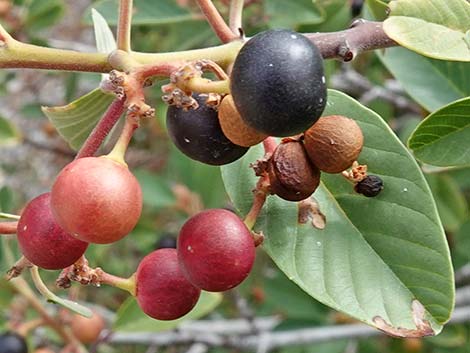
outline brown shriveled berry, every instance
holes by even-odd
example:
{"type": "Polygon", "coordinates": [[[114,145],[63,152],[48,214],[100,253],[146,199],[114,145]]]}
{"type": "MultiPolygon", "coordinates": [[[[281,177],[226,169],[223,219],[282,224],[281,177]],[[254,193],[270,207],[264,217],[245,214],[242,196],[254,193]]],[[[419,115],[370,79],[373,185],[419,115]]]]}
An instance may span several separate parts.
{"type": "Polygon", "coordinates": [[[287,140],[278,145],[269,161],[268,173],[271,186],[271,191],[283,199],[290,201],[300,201],[307,198],[315,191],[319,184],[320,180],[320,171],[310,162],[301,141],[291,140],[287,140]]]}
{"type": "Polygon", "coordinates": [[[231,95],[226,95],[222,101],[219,108],[218,116],[221,127],[224,134],[231,142],[237,145],[245,147],[249,147],[257,144],[264,140],[267,136],[267,135],[254,129],[251,126],[247,125],[240,115],[235,106],[233,99],[231,95]]]}
{"type": "Polygon", "coordinates": [[[363,135],[361,129],[355,121],[349,118],[338,115],[333,115],[320,118],[316,123],[305,132],[304,144],[311,161],[322,171],[330,173],[338,173],[350,167],[354,161],[358,158],[363,146],[363,135]]]}

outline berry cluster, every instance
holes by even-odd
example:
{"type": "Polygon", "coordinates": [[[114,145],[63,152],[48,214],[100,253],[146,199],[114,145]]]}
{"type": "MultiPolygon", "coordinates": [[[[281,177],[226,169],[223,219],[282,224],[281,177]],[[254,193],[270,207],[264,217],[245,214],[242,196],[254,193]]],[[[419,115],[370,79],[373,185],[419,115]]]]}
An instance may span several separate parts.
{"type": "Polygon", "coordinates": [[[240,284],[249,274],[255,260],[255,248],[254,241],[250,232],[244,223],[233,213],[224,209],[211,209],[199,213],[188,220],[182,227],[177,242],[177,248],[164,248],[156,250],[144,258],[139,265],[135,276],[136,280],[136,295],[139,306],[148,316],[161,320],[171,320],[179,318],[189,312],[197,303],[201,289],[214,292],[226,291],[240,284]]]}

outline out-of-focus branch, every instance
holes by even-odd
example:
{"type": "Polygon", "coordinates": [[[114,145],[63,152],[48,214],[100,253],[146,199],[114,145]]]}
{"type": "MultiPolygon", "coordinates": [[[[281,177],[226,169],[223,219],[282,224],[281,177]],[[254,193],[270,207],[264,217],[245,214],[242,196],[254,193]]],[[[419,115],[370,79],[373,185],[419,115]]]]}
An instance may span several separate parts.
{"type": "Polygon", "coordinates": [[[455,275],[455,279],[456,285],[469,284],[470,284],[470,264],[466,264],[458,270],[456,271],[455,275]]]}

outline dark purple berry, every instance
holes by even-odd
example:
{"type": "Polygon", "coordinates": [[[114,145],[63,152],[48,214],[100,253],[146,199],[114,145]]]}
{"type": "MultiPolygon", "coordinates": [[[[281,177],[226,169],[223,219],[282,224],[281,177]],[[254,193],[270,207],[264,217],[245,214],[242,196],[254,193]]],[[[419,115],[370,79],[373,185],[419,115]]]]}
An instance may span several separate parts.
{"type": "Polygon", "coordinates": [[[367,197],[374,197],[378,195],[383,189],[384,188],[382,179],[379,177],[375,175],[369,175],[366,177],[361,181],[356,184],[354,188],[356,192],[362,194],[367,197]]]}
{"type": "Polygon", "coordinates": [[[242,48],[236,58],[231,75],[231,92],[235,105],[243,120],[253,128],[263,133],[273,136],[291,136],[305,131],[316,122],[321,115],[325,107],[327,95],[324,73],[322,56],[318,48],[302,34],[288,30],[270,30],[260,33],[251,38],[242,48]]]}
{"type": "Polygon", "coordinates": [[[28,353],[27,345],[23,337],[15,333],[7,332],[0,335],[0,353],[28,353]]]}
{"type": "Polygon", "coordinates": [[[196,109],[191,109],[187,110],[173,106],[169,107],[167,113],[167,127],[170,138],[179,150],[189,157],[200,162],[211,165],[222,165],[230,163],[238,159],[248,151],[248,147],[243,147],[236,145],[229,140],[224,134],[219,123],[217,111],[212,107],[205,104],[206,100],[203,95],[193,95],[200,106],[196,109]]]}

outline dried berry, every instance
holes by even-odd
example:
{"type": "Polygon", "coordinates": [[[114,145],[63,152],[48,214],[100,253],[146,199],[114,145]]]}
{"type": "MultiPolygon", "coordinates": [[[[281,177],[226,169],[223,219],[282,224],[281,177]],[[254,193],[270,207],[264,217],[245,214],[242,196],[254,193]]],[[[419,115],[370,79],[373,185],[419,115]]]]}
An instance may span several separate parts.
{"type": "Polygon", "coordinates": [[[288,30],[281,29],[262,32],[256,35],[246,42],[240,51],[234,63],[231,75],[230,87],[236,107],[243,119],[251,126],[257,130],[272,136],[290,136],[303,132],[318,120],[322,113],[326,103],[327,93],[325,81],[322,56],[318,48],[302,34],[288,30]]]}
{"type": "Polygon", "coordinates": [[[233,99],[231,95],[227,95],[222,101],[220,106],[218,115],[220,124],[223,132],[227,138],[235,144],[240,146],[249,147],[257,144],[264,140],[267,136],[266,134],[259,132],[247,124],[242,118],[236,108],[233,99]]]}
{"type": "Polygon", "coordinates": [[[278,145],[269,162],[268,170],[271,187],[272,192],[284,199],[290,201],[299,201],[307,198],[315,191],[319,184],[320,180],[320,171],[310,162],[303,146],[301,142],[293,140],[288,140],[278,145]]]}
{"type": "Polygon", "coordinates": [[[367,197],[374,197],[378,195],[383,189],[383,182],[381,178],[375,175],[369,175],[366,177],[361,181],[356,184],[354,188],[356,192],[362,194],[367,197]]]}
{"type": "Polygon", "coordinates": [[[339,173],[350,167],[354,161],[358,158],[363,146],[363,136],[362,131],[356,122],[349,118],[338,115],[333,115],[320,118],[314,125],[305,132],[304,143],[306,150],[311,161],[322,171],[330,173],[339,173]]]}

